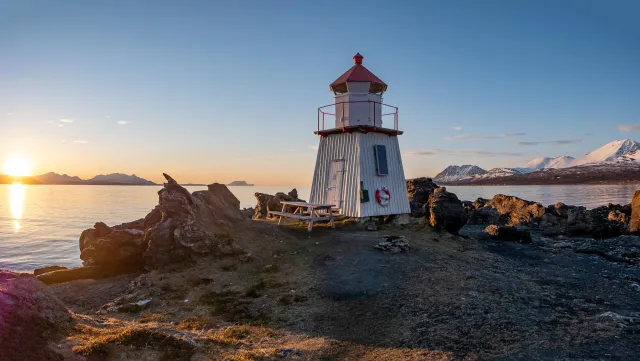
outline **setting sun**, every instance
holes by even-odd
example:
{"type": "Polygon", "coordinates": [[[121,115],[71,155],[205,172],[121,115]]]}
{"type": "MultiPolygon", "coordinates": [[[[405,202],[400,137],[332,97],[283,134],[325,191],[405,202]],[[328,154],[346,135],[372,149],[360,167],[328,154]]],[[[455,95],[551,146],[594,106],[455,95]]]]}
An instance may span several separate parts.
{"type": "Polygon", "coordinates": [[[6,161],[3,170],[4,174],[16,177],[23,176],[29,176],[31,173],[31,168],[30,161],[24,157],[20,157],[16,156],[11,158],[6,161]]]}

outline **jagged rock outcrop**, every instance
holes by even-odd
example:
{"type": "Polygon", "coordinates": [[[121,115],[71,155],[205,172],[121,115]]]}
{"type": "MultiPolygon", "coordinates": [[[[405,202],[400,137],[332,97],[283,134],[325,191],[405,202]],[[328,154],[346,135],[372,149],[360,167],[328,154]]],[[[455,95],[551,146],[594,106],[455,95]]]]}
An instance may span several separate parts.
{"type": "Polygon", "coordinates": [[[579,236],[589,236],[600,239],[614,237],[627,233],[628,229],[628,224],[631,212],[631,206],[627,205],[624,206],[611,204],[588,210],[584,207],[580,206],[568,206],[562,203],[547,207],[545,215],[543,216],[538,228],[543,235],[552,236],[556,235],[579,236]]]}
{"type": "Polygon", "coordinates": [[[433,193],[429,198],[429,224],[433,227],[443,229],[451,233],[456,234],[466,224],[467,218],[461,202],[455,194],[447,191],[445,187],[440,187],[435,189],[433,193]]]}
{"type": "Polygon", "coordinates": [[[208,186],[207,191],[197,191],[191,194],[168,175],[163,174],[168,181],[159,192],[159,204],[143,219],[111,227],[101,222],[96,223],[93,228],[82,232],[79,242],[84,268],[58,271],[43,276],[43,280],[48,283],[64,282],[76,278],[98,277],[113,275],[115,271],[128,272],[144,268],[156,268],[168,264],[181,261],[194,255],[205,254],[227,254],[237,252],[231,235],[234,224],[247,219],[240,210],[240,202],[224,185],[215,183],[208,186]]]}
{"type": "Polygon", "coordinates": [[[422,177],[418,178],[406,180],[406,183],[411,211],[411,215],[414,217],[424,217],[429,215],[429,207],[428,205],[430,196],[433,194],[435,189],[440,188],[432,180],[431,178],[422,177]]]}
{"type": "Polygon", "coordinates": [[[224,185],[215,183],[208,186],[208,190],[195,192],[191,194],[168,175],[163,174],[168,181],[159,192],[159,205],[152,213],[161,212],[160,220],[156,215],[145,218],[147,229],[142,242],[144,265],[149,268],[156,268],[172,263],[181,261],[193,255],[204,254],[230,254],[238,251],[235,247],[231,236],[233,224],[245,220],[239,208],[239,201],[224,185]],[[152,220],[158,222],[152,225],[152,220]]]}
{"type": "Polygon", "coordinates": [[[62,356],[57,354],[49,345],[56,333],[70,327],[72,319],[69,311],[42,282],[30,275],[4,271],[0,271],[0,360],[7,361],[29,360],[56,361],[63,360],[62,356]]]}
{"type": "Polygon", "coordinates": [[[80,248],[81,252],[80,257],[83,261],[83,265],[88,266],[123,266],[138,265],[142,263],[142,255],[143,251],[142,244],[143,231],[139,229],[120,229],[112,228],[101,222],[95,224],[93,229],[84,230],[80,238],[80,248]]]}
{"type": "Polygon", "coordinates": [[[271,195],[263,193],[255,193],[255,195],[257,202],[254,212],[253,219],[264,219],[269,216],[268,211],[281,211],[282,207],[281,201],[296,202],[304,202],[304,200],[299,199],[297,190],[295,188],[287,194],[280,192],[276,193],[275,195],[271,195]]]}
{"type": "Polygon", "coordinates": [[[634,194],[631,204],[631,211],[629,227],[629,232],[632,234],[640,234],[640,190],[637,190],[634,194]]]}
{"type": "Polygon", "coordinates": [[[538,223],[541,219],[545,212],[544,206],[540,203],[527,201],[514,196],[508,196],[501,194],[496,194],[489,202],[485,204],[485,207],[491,207],[496,209],[503,218],[507,225],[511,226],[528,225],[533,225],[538,223]]]}
{"type": "Polygon", "coordinates": [[[527,230],[522,230],[512,226],[506,226],[490,225],[485,228],[485,233],[489,235],[493,239],[512,242],[523,243],[532,243],[531,233],[527,230]]]}

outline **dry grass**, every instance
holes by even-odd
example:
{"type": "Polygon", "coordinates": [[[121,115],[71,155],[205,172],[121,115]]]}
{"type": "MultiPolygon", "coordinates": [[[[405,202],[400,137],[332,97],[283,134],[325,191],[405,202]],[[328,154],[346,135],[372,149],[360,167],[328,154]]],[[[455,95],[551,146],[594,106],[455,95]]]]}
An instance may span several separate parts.
{"type": "Polygon", "coordinates": [[[85,338],[81,344],[73,347],[73,351],[82,355],[87,356],[94,355],[107,356],[114,353],[113,346],[131,346],[136,348],[149,349],[159,351],[163,354],[162,359],[169,360],[190,360],[195,350],[194,346],[190,343],[180,338],[155,329],[137,326],[131,326],[103,329],[95,328],[87,326],[79,326],[79,331],[85,333],[85,338]]]}

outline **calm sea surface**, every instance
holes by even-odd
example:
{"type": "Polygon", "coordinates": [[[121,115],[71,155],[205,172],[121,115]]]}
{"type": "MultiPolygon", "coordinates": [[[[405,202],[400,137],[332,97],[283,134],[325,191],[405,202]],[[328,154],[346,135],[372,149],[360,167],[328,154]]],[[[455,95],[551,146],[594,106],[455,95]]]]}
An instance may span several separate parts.
{"type": "MultiPolygon", "coordinates": [[[[15,185],[0,185],[0,268],[21,271],[31,271],[35,268],[47,265],[77,266],[82,264],[79,258],[78,239],[81,232],[98,221],[113,225],[142,218],[157,204],[159,186],[73,186],[15,185]]],[[[546,205],[561,201],[567,204],[582,205],[590,208],[611,203],[629,203],[636,189],[640,189],[640,185],[575,185],[571,186],[520,186],[446,187],[463,200],[473,200],[479,197],[489,198],[498,193],[517,196],[529,200],[538,201],[546,205]]],[[[272,194],[279,191],[287,192],[293,187],[279,186],[256,186],[252,187],[229,187],[240,201],[243,208],[255,206],[254,192],[262,192],[272,194]]],[[[296,187],[301,198],[308,199],[310,187],[296,187]]],[[[204,190],[204,186],[187,187],[189,191],[204,190]]]]}

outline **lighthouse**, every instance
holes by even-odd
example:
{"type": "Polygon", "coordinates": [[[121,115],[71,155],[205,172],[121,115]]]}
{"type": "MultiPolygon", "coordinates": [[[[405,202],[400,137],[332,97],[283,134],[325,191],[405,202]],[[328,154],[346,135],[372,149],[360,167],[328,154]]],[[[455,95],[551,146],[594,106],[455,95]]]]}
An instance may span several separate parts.
{"type": "Polygon", "coordinates": [[[318,124],[316,133],[320,138],[310,198],[310,202],[321,204],[332,204],[345,216],[359,218],[410,213],[406,184],[398,138],[403,133],[398,128],[398,108],[383,103],[383,95],[387,90],[388,85],[366,68],[363,64],[363,56],[358,53],[353,57],[354,65],[331,84],[330,89],[334,95],[334,103],[318,107],[318,124]]]}

